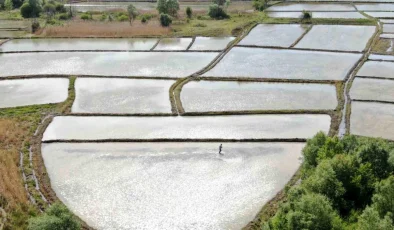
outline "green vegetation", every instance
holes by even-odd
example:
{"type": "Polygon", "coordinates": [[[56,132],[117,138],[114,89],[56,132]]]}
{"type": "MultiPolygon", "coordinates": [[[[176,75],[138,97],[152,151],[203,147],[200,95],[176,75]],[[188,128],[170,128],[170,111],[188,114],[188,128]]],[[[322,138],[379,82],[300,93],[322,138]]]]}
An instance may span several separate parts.
{"type": "Polygon", "coordinates": [[[13,8],[13,2],[10,0],[5,0],[4,5],[4,9],[8,11],[12,10],[13,8]]]}
{"type": "Polygon", "coordinates": [[[163,27],[167,27],[172,23],[172,19],[169,15],[165,14],[160,14],[160,23],[163,27]]]}
{"type": "Polygon", "coordinates": [[[315,137],[309,140],[303,151],[303,163],[301,169],[301,184],[293,187],[286,192],[287,201],[282,203],[276,215],[263,224],[263,229],[279,230],[296,229],[393,229],[394,217],[391,213],[394,213],[394,144],[389,142],[378,139],[358,138],[354,136],[346,136],[342,139],[327,136],[323,133],[318,133],[315,137]]]}
{"type": "Polygon", "coordinates": [[[268,6],[268,0],[253,0],[253,6],[256,10],[261,11],[265,10],[268,6]]]}
{"type": "Polygon", "coordinates": [[[131,25],[132,23],[137,16],[138,14],[137,8],[132,4],[130,4],[127,8],[128,16],[130,23],[131,25]]]}
{"type": "Polygon", "coordinates": [[[52,230],[54,229],[59,230],[77,230],[81,229],[81,224],[75,218],[71,212],[63,205],[59,203],[54,203],[53,205],[46,209],[45,213],[41,216],[35,217],[29,219],[28,230],[52,230]]]}
{"type": "Polygon", "coordinates": [[[37,0],[29,0],[24,3],[23,4],[20,10],[21,10],[21,13],[22,17],[27,18],[34,18],[39,17],[40,14],[42,10],[42,8],[39,1],[37,0]]]}
{"type": "Polygon", "coordinates": [[[223,7],[218,5],[219,4],[213,4],[209,6],[209,9],[208,14],[211,18],[216,19],[224,19],[229,18],[229,16],[225,11],[223,7]]]}
{"type": "Polygon", "coordinates": [[[178,0],[158,0],[157,3],[157,9],[160,14],[168,14],[174,17],[176,17],[179,9],[180,9],[178,0]]]}
{"type": "Polygon", "coordinates": [[[193,14],[192,11],[191,7],[188,6],[186,9],[186,14],[189,19],[191,19],[193,14]]]}

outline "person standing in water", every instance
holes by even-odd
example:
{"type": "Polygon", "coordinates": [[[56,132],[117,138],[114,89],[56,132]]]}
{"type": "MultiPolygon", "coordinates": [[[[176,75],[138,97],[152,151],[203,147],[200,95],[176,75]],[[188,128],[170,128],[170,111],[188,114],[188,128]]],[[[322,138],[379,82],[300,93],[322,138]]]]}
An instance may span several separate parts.
{"type": "Polygon", "coordinates": [[[222,144],[220,144],[219,149],[219,154],[222,155],[224,155],[220,152],[222,152],[222,144]]]}

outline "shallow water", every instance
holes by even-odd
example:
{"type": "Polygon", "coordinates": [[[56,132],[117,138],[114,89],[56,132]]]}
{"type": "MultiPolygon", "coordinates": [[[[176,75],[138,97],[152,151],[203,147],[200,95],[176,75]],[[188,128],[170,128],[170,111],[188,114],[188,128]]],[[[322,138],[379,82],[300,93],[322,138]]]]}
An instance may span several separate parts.
{"type": "Polygon", "coordinates": [[[338,53],[291,50],[265,49],[256,48],[235,47],[231,50],[215,67],[203,75],[210,77],[238,77],[261,78],[296,79],[331,80],[343,80],[351,69],[361,57],[361,54],[338,53]]]}
{"type": "Polygon", "coordinates": [[[207,65],[216,57],[218,53],[213,53],[161,52],[60,52],[58,53],[28,53],[6,54],[0,55],[0,77],[24,75],[54,74],[75,75],[89,75],[112,76],[138,76],[161,77],[174,77],[178,78],[185,77],[199,71],[207,65]]]}
{"type": "MultiPolygon", "coordinates": [[[[315,18],[334,18],[351,19],[366,18],[365,16],[357,12],[312,12],[312,17],[315,18]]],[[[302,16],[302,12],[267,12],[268,17],[279,18],[299,18],[302,16]]]]}
{"type": "Polygon", "coordinates": [[[379,38],[380,37],[381,38],[390,39],[394,39],[394,34],[380,34],[379,38]]]}
{"type": "Polygon", "coordinates": [[[383,33],[394,33],[394,25],[388,24],[384,24],[383,27],[383,33]]]}
{"type": "Polygon", "coordinates": [[[104,117],[63,116],[55,117],[53,121],[46,130],[43,137],[43,141],[50,140],[62,139],[69,140],[73,139],[82,140],[123,139],[215,139],[247,139],[270,138],[311,138],[319,131],[329,132],[331,117],[326,115],[232,115],[230,116],[197,116],[157,117],[104,117]]]}
{"type": "Polygon", "coordinates": [[[351,122],[350,133],[357,135],[373,137],[379,137],[387,139],[394,140],[394,104],[373,103],[369,102],[352,102],[351,107],[352,110],[351,115],[351,122]]]}
{"type": "Polygon", "coordinates": [[[363,11],[394,11],[394,4],[355,4],[358,10],[363,11]]]}
{"type": "Polygon", "coordinates": [[[52,78],[50,79],[44,78],[40,79],[34,79],[12,80],[6,80],[0,81],[0,108],[23,106],[39,104],[57,103],[62,102],[67,99],[68,93],[69,80],[65,78],[52,78]]]}
{"type": "Polygon", "coordinates": [[[364,63],[364,64],[360,69],[357,74],[359,76],[378,77],[390,78],[394,78],[393,71],[394,73],[394,62],[371,61],[368,61],[364,63]]]}
{"type": "Polygon", "coordinates": [[[45,51],[68,50],[149,50],[157,43],[158,39],[130,38],[89,38],[67,39],[60,39],[17,39],[9,41],[0,47],[0,52],[21,51],[45,51]]]}
{"type": "Polygon", "coordinates": [[[245,45],[266,46],[290,47],[305,31],[309,27],[295,24],[292,25],[288,24],[259,24],[251,30],[249,34],[243,39],[239,43],[239,45],[245,45]]]}
{"type": "Polygon", "coordinates": [[[350,91],[350,95],[352,99],[371,100],[385,101],[389,101],[394,102],[394,81],[392,80],[370,79],[356,78],[353,83],[350,91]]]}
{"type": "Polygon", "coordinates": [[[369,55],[368,59],[373,60],[383,60],[394,61],[394,56],[390,55],[384,55],[372,54],[370,55],[369,55]]]}
{"type": "Polygon", "coordinates": [[[87,113],[171,113],[171,105],[169,97],[169,89],[175,81],[171,80],[124,79],[94,78],[78,78],[75,83],[76,97],[72,108],[72,112],[87,113]]]}
{"type": "Polygon", "coordinates": [[[304,11],[302,10],[309,11],[314,11],[312,12],[319,11],[355,11],[355,9],[352,5],[348,4],[323,4],[325,3],[320,4],[316,4],[298,3],[285,3],[283,4],[277,4],[266,9],[266,11],[304,11]]]}
{"type": "Polygon", "coordinates": [[[393,24],[394,22],[394,20],[392,19],[382,19],[380,20],[379,21],[386,24],[393,24]]]}
{"type": "Polygon", "coordinates": [[[58,144],[43,144],[42,153],[51,184],[58,197],[76,214],[93,227],[99,229],[240,229],[252,220],[266,202],[282,189],[299,167],[303,143],[223,143],[223,156],[218,156],[218,147],[220,143],[144,143],[58,144]]]}
{"type": "Polygon", "coordinates": [[[261,110],[293,110],[308,109],[312,110],[335,109],[337,105],[336,89],[334,85],[320,84],[299,84],[277,83],[261,83],[256,82],[252,83],[236,82],[197,81],[199,82],[190,82],[184,85],[181,94],[181,98],[182,104],[186,112],[223,111],[261,110]]]}
{"type": "Polygon", "coordinates": [[[365,12],[366,14],[376,18],[394,18],[394,12],[365,12]]]}
{"type": "Polygon", "coordinates": [[[230,42],[231,42],[236,38],[234,37],[196,37],[196,38],[193,44],[190,48],[189,50],[215,50],[220,51],[226,48],[230,42]]]}
{"type": "Polygon", "coordinates": [[[359,26],[337,25],[315,25],[304,37],[295,47],[297,48],[320,49],[332,50],[353,51],[363,51],[365,48],[369,40],[373,35],[375,31],[375,26],[359,26]]]}
{"type": "Polygon", "coordinates": [[[154,50],[186,50],[192,41],[192,38],[162,38],[159,43],[155,48],[154,50]]]}

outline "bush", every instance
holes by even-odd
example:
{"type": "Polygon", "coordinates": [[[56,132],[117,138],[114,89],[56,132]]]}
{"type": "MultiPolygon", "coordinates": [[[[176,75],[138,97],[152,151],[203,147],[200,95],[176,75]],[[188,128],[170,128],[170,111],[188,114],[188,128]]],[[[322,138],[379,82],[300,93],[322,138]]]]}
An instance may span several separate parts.
{"type": "Polygon", "coordinates": [[[312,13],[308,11],[303,10],[302,15],[302,19],[305,20],[310,20],[312,17],[312,13]]]}
{"type": "Polygon", "coordinates": [[[33,21],[31,26],[32,30],[33,33],[37,31],[40,27],[40,26],[39,22],[35,20],[36,21],[33,21]]]}
{"type": "Polygon", "coordinates": [[[61,13],[65,13],[66,11],[66,9],[64,5],[65,4],[57,3],[56,2],[55,7],[56,12],[61,13]]]}
{"type": "Polygon", "coordinates": [[[186,14],[189,19],[192,18],[192,9],[188,6],[186,9],[186,14]]]}
{"type": "Polygon", "coordinates": [[[169,15],[165,14],[160,14],[160,22],[161,26],[167,27],[172,23],[172,19],[169,15]]]}
{"type": "Polygon", "coordinates": [[[207,27],[207,25],[203,23],[200,22],[195,24],[194,23],[193,27],[207,27]]]}
{"type": "Polygon", "coordinates": [[[29,4],[29,2],[28,4],[27,2],[23,4],[20,9],[22,17],[26,18],[30,18],[31,16],[31,8],[29,4]]]}
{"type": "Polygon", "coordinates": [[[84,20],[91,20],[92,19],[92,15],[88,13],[83,13],[80,18],[84,20]]]}
{"type": "Polygon", "coordinates": [[[22,17],[27,18],[34,18],[39,16],[42,9],[41,8],[38,1],[36,0],[28,0],[30,1],[26,1],[22,6],[20,10],[21,12],[22,17]]]}
{"type": "Polygon", "coordinates": [[[209,6],[209,10],[208,14],[211,18],[216,19],[225,19],[229,17],[226,13],[223,8],[216,4],[211,4],[213,5],[209,6]]]}
{"type": "Polygon", "coordinates": [[[128,15],[130,22],[131,25],[132,23],[139,13],[137,10],[137,8],[132,4],[130,4],[127,9],[128,15]]]}
{"type": "Polygon", "coordinates": [[[256,10],[261,11],[265,10],[268,6],[268,0],[253,0],[253,6],[256,10]]]}
{"type": "Polygon", "coordinates": [[[107,14],[102,14],[100,17],[100,21],[104,21],[108,18],[107,14]]]}
{"type": "Polygon", "coordinates": [[[179,9],[180,9],[178,0],[158,0],[157,3],[157,9],[160,14],[169,14],[172,16],[176,16],[179,9]]]}
{"type": "Polygon", "coordinates": [[[12,0],[13,7],[16,8],[20,8],[23,4],[24,3],[23,0],[12,0]]]}
{"type": "Polygon", "coordinates": [[[141,22],[142,23],[146,23],[148,20],[144,17],[142,17],[141,22]]]}
{"type": "Polygon", "coordinates": [[[49,17],[53,15],[54,15],[56,10],[55,5],[51,4],[52,3],[48,3],[44,5],[43,10],[47,15],[49,17]]]}
{"type": "Polygon", "coordinates": [[[71,17],[68,16],[71,16],[67,13],[62,13],[58,15],[58,19],[61,20],[67,20],[71,17]]]}
{"type": "Polygon", "coordinates": [[[28,222],[29,222],[28,227],[29,230],[54,230],[52,229],[61,230],[77,230],[81,229],[81,224],[77,221],[73,215],[63,204],[55,203],[47,209],[43,215],[36,217],[30,218],[28,222]]]}
{"type": "Polygon", "coordinates": [[[10,0],[5,0],[4,5],[4,9],[8,11],[12,10],[13,8],[13,2],[10,0]]]}
{"type": "Polygon", "coordinates": [[[128,21],[129,19],[129,17],[125,15],[121,15],[117,17],[117,20],[123,22],[124,21],[128,21]]]}

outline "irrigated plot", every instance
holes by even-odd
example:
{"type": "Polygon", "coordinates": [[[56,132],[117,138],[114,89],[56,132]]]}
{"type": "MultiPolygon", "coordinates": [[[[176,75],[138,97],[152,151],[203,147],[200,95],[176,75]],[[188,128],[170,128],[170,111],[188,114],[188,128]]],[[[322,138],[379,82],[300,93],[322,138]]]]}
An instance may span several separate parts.
{"type": "MultiPolygon", "coordinates": [[[[349,19],[363,19],[367,18],[363,15],[357,12],[312,12],[312,17],[315,18],[330,18],[349,19]]],[[[302,12],[267,12],[268,17],[279,18],[301,18],[302,16],[302,12]]]]}
{"type": "Polygon", "coordinates": [[[382,20],[378,20],[381,22],[387,24],[394,24],[394,20],[392,19],[380,19],[382,20]]]}
{"type": "Polygon", "coordinates": [[[364,12],[370,16],[377,18],[394,18],[394,12],[364,12]]]}
{"type": "Polygon", "coordinates": [[[260,210],[262,206],[284,187],[299,167],[300,163],[301,151],[305,144],[301,143],[223,143],[223,156],[218,155],[219,143],[89,143],[71,144],[67,143],[43,144],[42,153],[52,187],[61,201],[65,203],[73,212],[95,229],[240,229],[250,222],[260,210]]]}
{"type": "Polygon", "coordinates": [[[78,78],[75,83],[76,97],[72,108],[72,112],[83,113],[171,113],[171,104],[169,98],[169,90],[171,86],[175,81],[171,80],[123,79],[95,78],[78,78]]]}
{"type": "Polygon", "coordinates": [[[300,12],[304,10],[307,11],[314,11],[312,12],[321,11],[356,11],[354,7],[352,5],[348,4],[327,4],[321,3],[323,4],[319,4],[297,3],[285,3],[281,4],[277,4],[272,6],[265,10],[268,11],[300,11],[300,12]]]}
{"type": "Polygon", "coordinates": [[[355,4],[356,8],[361,11],[394,11],[394,4],[380,3],[376,4],[368,4],[364,3],[362,4],[355,4]]]}
{"type": "Polygon", "coordinates": [[[305,32],[308,27],[303,25],[293,24],[294,25],[286,24],[260,24],[253,28],[250,32],[246,37],[239,42],[239,45],[244,45],[265,46],[289,47],[305,32]]]}
{"type": "Polygon", "coordinates": [[[230,42],[231,42],[236,38],[232,37],[196,37],[196,38],[193,44],[190,48],[189,50],[203,50],[201,51],[207,50],[211,50],[220,51],[226,48],[230,42]]]}
{"type": "Polygon", "coordinates": [[[394,56],[390,55],[384,55],[372,54],[370,55],[369,55],[368,59],[373,60],[381,60],[394,61],[394,56]]]}
{"type": "Polygon", "coordinates": [[[394,104],[377,103],[369,102],[352,102],[351,106],[350,133],[357,135],[373,137],[379,137],[387,139],[394,140],[394,104]]]}
{"type": "Polygon", "coordinates": [[[24,75],[39,75],[43,74],[54,75],[58,74],[63,75],[92,75],[107,76],[168,77],[181,78],[192,74],[207,66],[218,54],[213,52],[208,53],[174,52],[69,52],[47,53],[17,53],[0,55],[0,77],[24,75]]]}
{"type": "Polygon", "coordinates": [[[389,39],[394,39],[394,34],[380,34],[379,38],[380,36],[380,38],[389,39]]]}
{"type": "Polygon", "coordinates": [[[351,69],[357,62],[361,58],[361,54],[323,52],[290,50],[266,49],[256,48],[235,47],[231,50],[215,67],[203,75],[207,77],[230,77],[253,78],[266,78],[289,79],[333,80],[343,80],[348,74],[351,69]]]}
{"type": "Polygon", "coordinates": [[[10,38],[25,37],[27,36],[27,32],[26,31],[16,30],[0,30],[0,38],[10,38]]]}
{"type": "Polygon", "coordinates": [[[21,51],[42,51],[83,50],[149,50],[157,43],[158,39],[132,38],[89,38],[67,39],[62,39],[16,39],[9,41],[0,47],[0,52],[21,51]]]}
{"type": "Polygon", "coordinates": [[[394,102],[394,80],[370,79],[356,78],[353,83],[350,91],[350,95],[352,99],[368,100],[387,101],[394,102]]]}
{"type": "Polygon", "coordinates": [[[394,33],[394,25],[390,24],[384,24],[383,27],[383,33],[394,33]]]}
{"type": "Polygon", "coordinates": [[[92,140],[115,139],[134,139],[138,140],[165,139],[244,139],[279,138],[283,139],[292,138],[310,138],[319,131],[329,132],[331,118],[327,115],[232,115],[230,116],[191,116],[183,117],[179,116],[175,117],[170,116],[164,117],[103,117],[65,116],[55,117],[53,121],[46,130],[43,137],[43,141],[55,140],[59,139],[64,140],[92,140]]]}
{"type": "Polygon", "coordinates": [[[23,106],[39,104],[57,103],[62,102],[67,99],[68,93],[69,80],[65,78],[55,78],[49,79],[44,78],[40,79],[34,79],[12,80],[6,80],[0,81],[0,108],[23,106]]]}
{"type": "Polygon", "coordinates": [[[186,112],[223,111],[261,110],[312,110],[335,109],[337,105],[336,89],[334,85],[320,84],[302,84],[280,83],[269,83],[259,82],[247,83],[243,82],[207,81],[201,81],[197,82],[190,82],[183,86],[181,93],[181,98],[182,104],[186,112]]]}
{"type": "Polygon", "coordinates": [[[186,50],[189,46],[192,41],[192,38],[162,38],[159,43],[155,48],[154,50],[186,50]]]}
{"type": "Polygon", "coordinates": [[[364,64],[358,72],[357,75],[360,76],[375,77],[390,78],[394,78],[394,62],[374,61],[368,61],[364,63],[364,64]]]}
{"type": "Polygon", "coordinates": [[[351,51],[363,51],[365,48],[369,40],[373,35],[375,31],[375,26],[360,26],[338,25],[315,25],[304,37],[295,47],[297,48],[318,49],[332,50],[351,51]]]}

